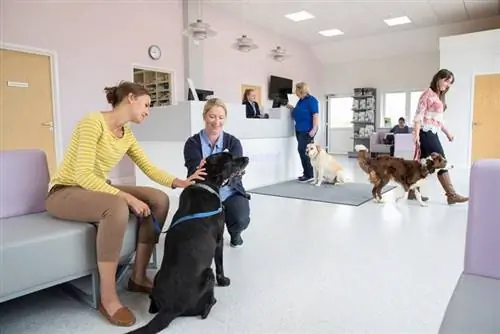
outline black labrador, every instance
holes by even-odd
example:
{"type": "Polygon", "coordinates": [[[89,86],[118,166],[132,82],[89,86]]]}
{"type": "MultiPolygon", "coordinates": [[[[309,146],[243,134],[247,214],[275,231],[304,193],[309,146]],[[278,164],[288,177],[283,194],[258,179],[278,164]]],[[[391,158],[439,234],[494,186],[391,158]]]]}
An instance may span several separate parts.
{"type": "Polygon", "coordinates": [[[207,317],[216,302],[214,295],[215,280],[220,287],[230,285],[230,279],[224,275],[223,258],[224,213],[219,195],[219,189],[228,183],[232,177],[243,175],[249,161],[248,157],[233,157],[228,151],[207,156],[205,165],[206,173],[205,180],[184,189],[180,196],[179,207],[166,234],[163,259],[159,270],[155,276],[149,311],[156,314],[152,320],[144,326],[129,332],[129,334],[150,334],[157,333],[166,328],[176,318],[182,316],[201,316],[202,320],[207,317]],[[215,259],[215,276],[211,266],[215,259]]]}

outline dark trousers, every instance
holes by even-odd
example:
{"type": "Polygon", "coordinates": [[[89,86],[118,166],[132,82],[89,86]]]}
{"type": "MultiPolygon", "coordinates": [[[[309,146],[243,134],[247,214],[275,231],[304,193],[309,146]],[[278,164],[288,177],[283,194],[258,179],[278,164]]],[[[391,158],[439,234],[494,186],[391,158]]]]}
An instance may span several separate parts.
{"type": "Polygon", "coordinates": [[[250,216],[249,199],[238,193],[236,193],[227,198],[223,203],[225,211],[226,226],[229,233],[232,237],[239,235],[243,231],[249,226],[250,220],[250,216]]]}
{"type": "Polygon", "coordinates": [[[303,169],[303,176],[310,178],[314,176],[313,172],[313,168],[311,164],[310,159],[306,154],[306,148],[307,144],[314,142],[314,137],[310,137],[308,132],[300,132],[296,131],[296,136],[298,144],[298,151],[302,165],[303,169]]]}
{"type": "MultiPolygon", "coordinates": [[[[431,131],[426,131],[420,130],[420,158],[423,159],[429,157],[433,153],[438,153],[444,157],[445,157],[444,151],[439,138],[438,134],[434,133],[431,131]]],[[[444,169],[440,169],[437,174],[440,175],[448,171],[444,169]]]]}

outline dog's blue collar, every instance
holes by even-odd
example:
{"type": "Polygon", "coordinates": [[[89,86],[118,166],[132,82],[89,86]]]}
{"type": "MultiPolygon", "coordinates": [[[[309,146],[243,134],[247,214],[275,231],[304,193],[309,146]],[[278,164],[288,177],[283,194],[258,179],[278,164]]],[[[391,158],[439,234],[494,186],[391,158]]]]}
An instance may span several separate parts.
{"type": "Polygon", "coordinates": [[[204,189],[216,196],[219,200],[220,204],[218,209],[206,212],[203,212],[191,214],[180,218],[175,221],[172,222],[169,228],[169,230],[173,228],[175,226],[179,224],[188,220],[201,218],[205,218],[213,216],[218,214],[222,212],[223,210],[222,202],[219,193],[217,192],[212,188],[205,184],[201,183],[197,183],[192,186],[202,188],[204,189]]]}

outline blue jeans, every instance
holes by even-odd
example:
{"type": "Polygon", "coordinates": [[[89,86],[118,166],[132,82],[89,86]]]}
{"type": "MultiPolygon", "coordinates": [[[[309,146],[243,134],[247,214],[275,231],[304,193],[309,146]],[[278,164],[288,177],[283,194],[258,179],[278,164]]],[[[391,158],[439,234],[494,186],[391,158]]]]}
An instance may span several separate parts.
{"type": "Polygon", "coordinates": [[[303,169],[303,176],[308,178],[312,178],[314,176],[313,172],[313,168],[311,164],[310,159],[306,154],[306,148],[307,144],[314,142],[314,137],[311,137],[308,132],[300,132],[296,131],[296,136],[298,144],[298,151],[302,165],[303,169]]]}

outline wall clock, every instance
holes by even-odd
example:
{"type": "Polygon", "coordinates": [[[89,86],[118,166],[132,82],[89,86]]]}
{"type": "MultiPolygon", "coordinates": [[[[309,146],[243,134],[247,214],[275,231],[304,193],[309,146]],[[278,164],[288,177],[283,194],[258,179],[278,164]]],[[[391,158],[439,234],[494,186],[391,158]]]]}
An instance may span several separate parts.
{"type": "Polygon", "coordinates": [[[161,55],[161,50],[159,46],[157,45],[150,45],[148,49],[148,53],[151,59],[156,60],[160,59],[161,55]]]}

